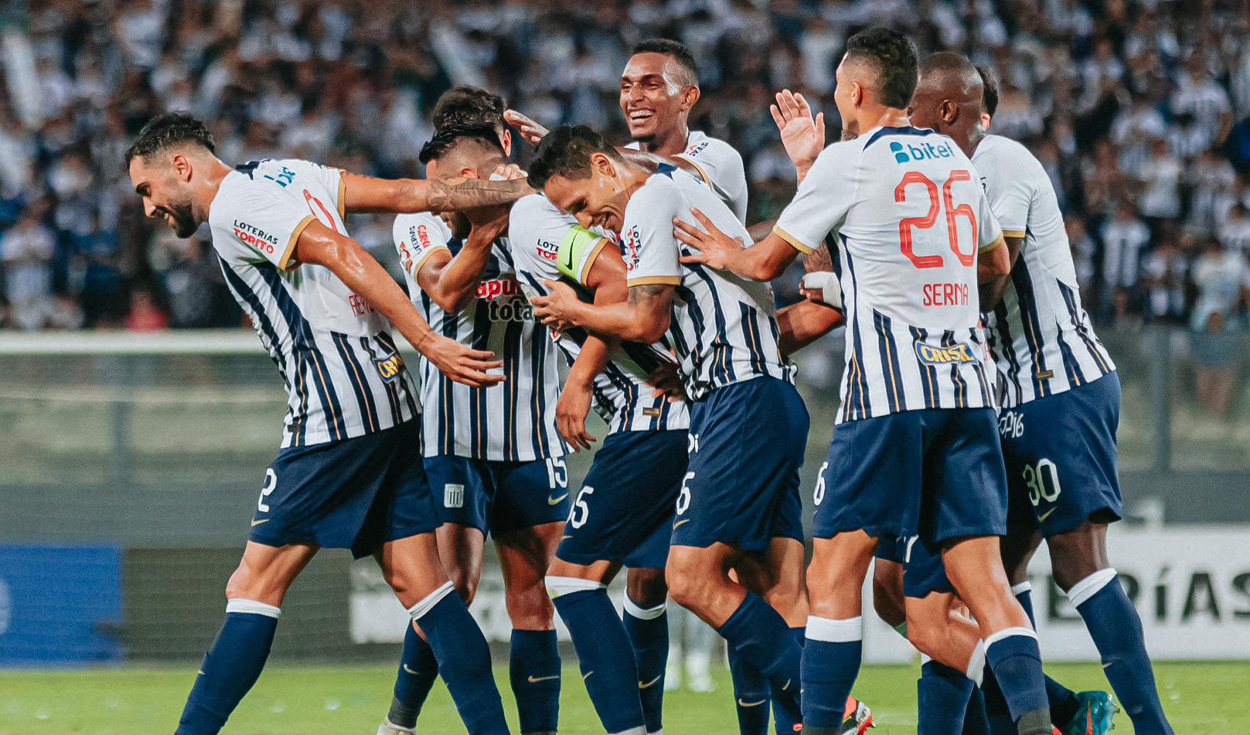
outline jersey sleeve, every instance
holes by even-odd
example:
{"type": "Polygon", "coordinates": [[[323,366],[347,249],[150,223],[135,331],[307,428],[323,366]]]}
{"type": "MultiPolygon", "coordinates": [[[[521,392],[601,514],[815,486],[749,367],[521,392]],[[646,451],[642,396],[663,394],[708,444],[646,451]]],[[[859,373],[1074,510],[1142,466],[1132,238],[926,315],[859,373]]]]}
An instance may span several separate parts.
{"type": "Polygon", "coordinates": [[[993,211],[983,186],[976,186],[978,201],[977,211],[978,217],[978,252],[990,251],[999,244],[1004,235],[1004,231],[993,211]]]}
{"type": "Polygon", "coordinates": [[[745,216],[745,211],[738,213],[738,203],[746,201],[747,185],[743,160],[740,154],[725,142],[713,139],[706,139],[674,157],[687,161],[695,170],[700,178],[723,200],[733,209],[740,220],[745,216]]]}
{"type": "Polygon", "coordinates": [[[541,295],[547,293],[543,282],[547,280],[559,280],[561,273],[558,264],[560,246],[564,238],[577,224],[575,219],[561,212],[540,193],[521,198],[513,206],[509,215],[508,237],[512,252],[513,263],[519,283],[531,295],[541,295]]]}
{"type": "Polygon", "coordinates": [[[433,254],[441,250],[450,251],[448,242],[451,238],[451,232],[443,220],[436,215],[430,213],[403,214],[396,218],[393,228],[393,236],[403,269],[415,284],[419,271],[433,254]]]}
{"type": "Polygon", "coordinates": [[[345,217],[345,179],[343,170],[303,160],[284,160],[284,165],[294,167],[298,166],[301,174],[305,174],[318,182],[322,189],[329,194],[333,201],[328,204],[338,212],[340,219],[345,217]]]}
{"type": "Polygon", "coordinates": [[[678,243],[673,234],[673,219],[679,215],[690,221],[689,212],[684,210],[685,197],[675,183],[662,175],[657,175],[634,194],[626,208],[622,230],[624,245],[624,258],[627,270],[627,285],[631,287],[647,285],[680,285],[683,273],[678,243]]]}
{"type": "Polygon", "coordinates": [[[305,202],[282,190],[254,183],[246,179],[232,179],[224,183],[210,215],[214,247],[224,259],[234,262],[255,262],[259,259],[271,263],[283,271],[297,267],[296,248],[300,236],[308,225],[316,220],[305,202]]]}
{"type": "Polygon", "coordinates": [[[1001,226],[1003,237],[1022,238],[1026,236],[1028,215],[1034,195],[1034,176],[1045,172],[1035,171],[1035,162],[1026,160],[1011,162],[997,157],[989,161],[984,160],[978,161],[978,170],[985,184],[984,188],[991,210],[1001,226]]]}
{"type": "Polygon", "coordinates": [[[853,141],[833,144],[822,151],[799,186],[793,201],[782,211],[773,232],[804,254],[810,254],[818,248],[828,234],[841,225],[857,193],[854,176],[858,167],[858,152],[853,141]]]}

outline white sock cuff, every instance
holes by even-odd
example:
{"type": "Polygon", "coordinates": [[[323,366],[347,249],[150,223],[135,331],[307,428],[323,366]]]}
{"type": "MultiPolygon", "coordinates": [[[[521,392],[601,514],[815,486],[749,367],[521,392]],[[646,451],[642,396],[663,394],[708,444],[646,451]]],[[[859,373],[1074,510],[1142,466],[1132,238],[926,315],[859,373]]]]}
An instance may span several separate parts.
{"type": "Polygon", "coordinates": [[[626,595],[624,598],[624,611],[629,615],[637,619],[644,620],[653,620],[665,614],[667,607],[667,602],[662,602],[657,606],[650,608],[643,608],[634,602],[626,595]]]}
{"type": "Polygon", "coordinates": [[[418,602],[406,610],[414,621],[418,620],[431,610],[440,602],[450,594],[454,593],[455,589],[452,582],[448,581],[441,586],[432,593],[418,602]]]}
{"type": "Polygon", "coordinates": [[[1096,594],[1113,581],[1117,575],[1116,569],[1110,567],[1098,571],[1077,582],[1067,593],[1072,605],[1077,608],[1096,594]]]}
{"type": "Polygon", "coordinates": [[[237,598],[228,600],[226,608],[226,613],[232,613],[255,614],[276,619],[280,618],[281,608],[257,601],[246,599],[237,598]]]}
{"type": "Polygon", "coordinates": [[[544,580],[549,597],[553,600],[561,596],[583,591],[593,591],[607,588],[607,584],[581,578],[547,575],[544,580]]]}
{"type": "Polygon", "coordinates": [[[1027,592],[1031,593],[1032,589],[1031,582],[1026,581],[1011,587],[1012,594],[1017,597],[1022,594],[1027,592]]]}
{"type": "Polygon", "coordinates": [[[808,616],[805,635],[808,640],[835,643],[848,643],[862,640],[862,616],[849,619],[836,620],[812,616],[808,616]]]}
{"type": "Polygon", "coordinates": [[[983,641],[978,641],[973,651],[965,674],[978,688],[982,686],[985,665],[986,661],[985,656],[985,645],[983,641]]]}
{"type": "Polygon", "coordinates": [[[1004,629],[992,634],[984,640],[984,648],[988,650],[992,645],[1009,637],[1020,636],[1031,638],[1037,641],[1038,637],[1033,628],[1025,627],[1012,627],[1004,629]]]}

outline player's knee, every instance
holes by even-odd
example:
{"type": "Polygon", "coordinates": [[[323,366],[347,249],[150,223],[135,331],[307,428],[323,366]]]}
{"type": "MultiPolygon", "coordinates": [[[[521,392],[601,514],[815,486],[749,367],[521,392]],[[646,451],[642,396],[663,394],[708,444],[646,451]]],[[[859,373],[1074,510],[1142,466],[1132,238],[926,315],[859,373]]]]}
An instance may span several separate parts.
{"type": "Polygon", "coordinates": [[[909,607],[906,611],[905,618],[907,625],[907,637],[914,647],[921,652],[932,657],[934,653],[940,650],[946,635],[944,622],[924,608],[914,609],[909,607]]]}
{"type": "Polygon", "coordinates": [[[664,603],[668,595],[668,587],[666,583],[664,570],[658,569],[630,569],[627,576],[627,594],[630,600],[644,608],[652,608],[664,603]]]}
{"type": "Polygon", "coordinates": [[[677,604],[687,608],[697,607],[701,600],[707,599],[710,585],[707,579],[701,575],[688,564],[669,564],[665,575],[670,594],[677,604]]]}
{"type": "Polygon", "coordinates": [[[466,568],[454,568],[447,573],[461,599],[468,605],[474,600],[480,583],[480,574],[475,574],[470,570],[466,568]]]}
{"type": "Polygon", "coordinates": [[[524,630],[550,630],[554,623],[554,605],[543,581],[539,580],[537,584],[519,588],[515,585],[506,587],[505,600],[509,616],[514,628],[524,630]]]}

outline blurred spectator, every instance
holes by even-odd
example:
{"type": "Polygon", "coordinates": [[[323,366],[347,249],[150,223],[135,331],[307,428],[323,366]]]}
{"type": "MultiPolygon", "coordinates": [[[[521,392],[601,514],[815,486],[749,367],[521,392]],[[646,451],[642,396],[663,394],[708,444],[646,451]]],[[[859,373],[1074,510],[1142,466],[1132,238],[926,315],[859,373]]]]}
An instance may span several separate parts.
{"type": "Polygon", "coordinates": [[[44,326],[52,310],[51,273],[50,263],[55,254],[55,240],[53,232],[41,222],[42,206],[31,206],[22,213],[15,226],[0,239],[0,259],[4,263],[6,294],[10,309],[9,317],[13,326],[24,331],[38,330],[44,326]]]}
{"type": "MultiPolygon", "coordinates": [[[[617,76],[635,41],[659,34],[690,44],[701,66],[702,99],[693,116],[696,126],[730,141],[743,155],[750,180],[752,222],[773,217],[793,194],[794,181],[766,107],[777,88],[791,85],[827,114],[831,140],[838,135],[832,76],[848,34],[870,24],[889,24],[910,32],[924,52],[958,49],[995,68],[1003,83],[992,132],[1021,140],[1041,159],[1064,208],[1083,290],[1106,284],[1090,302],[1124,318],[1176,319],[1177,263],[1191,260],[1179,233],[1218,234],[1230,248],[1246,249],[1245,206],[1250,207],[1250,166],[1250,25],[1241,0],[1195,2],[1051,0],[1042,3],[878,0],[636,0],[599,4],[557,0],[495,0],[382,3],[359,0],[177,0],[47,0],[17,5],[0,93],[0,239],[31,203],[47,198],[53,207],[42,223],[52,234],[53,254],[44,262],[49,288],[58,326],[117,327],[154,305],[174,328],[239,324],[206,242],[171,245],[159,224],[143,220],[119,159],[139,127],[156,112],[185,108],[208,120],[223,160],[235,164],[262,157],[299,156],[382,176],[420,176],[416,154],[431,132],[427,117],[440,92],[458,83],[486,86],[543,123],[588,122],[623,142],[626,134],[617,106],[617,76]],[[1125,221],[1115,213],[1121,200],[1135,204],[1150,226],[1144,237],[1136,214],[1125,221]]],[[[351,226],[365,240],[384,240],[385,223],[364,219],[351,226]]],[[[1187,274],[1184,292],[1202,290],[1187,274]]]]}

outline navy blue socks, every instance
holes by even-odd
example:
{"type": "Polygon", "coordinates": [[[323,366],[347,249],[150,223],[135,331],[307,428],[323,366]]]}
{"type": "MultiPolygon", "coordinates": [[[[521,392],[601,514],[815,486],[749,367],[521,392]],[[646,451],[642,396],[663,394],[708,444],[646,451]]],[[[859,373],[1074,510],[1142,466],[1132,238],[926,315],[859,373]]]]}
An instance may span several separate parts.
{"type": "Polygon", "coordinates": [[[662,711],[665,675],[668,660],[669,638],[667,602],[651,608],[643,608],[625,596],[623,622],[633,650],[638,672],[638,685],[647,733],[659,733],[662,729],[662,711]]]}
{"type": "Polygon", "coordinates": [[[918,706],[919,718],[917,735],[962,735],[964,718],[975,684],[962,672],[929,659],[921,666],[921,677],[918,682],[918,706]]]}
{"type": "Polygon", "coordinates": [[[862,617],[836,620],[813,616],[808,619],[806,631],[807,642],[802,660],[803,715],[804,731],[805,735],[836,735],[840,730],[845,711],[845,704],[857,677],[862,655],[862,617]]]}
{"type": "Polygon", "coordinates": [[[180,720],[176,735],[217,735],[231,713],[257,680],[269,654],[280,611],[278,607],[250,600],[235,599],[228,602],[224,624],[204,658],[180,720]]]}
{"type": "Polygon", "coordinates": [[[1021,735],[1026,735],[1023,719],[1031,726],[1040,727],[1040,712],[1044,716],[1049,733],[1049,714],[1039,649],[1036,633],[1030,628],[1019,627],[1001,630],[986,638],[985,653],[986,662],[993,672],[1005,699],[1013,720],[1020,724],[1021,735]]]}
{"type": "Polygon", "coordinates": [[[387,716],[389,722],[400,727],[411,728],[415,727],[418,716],[438,675],[438,665],[432,648],[416,631],[412,624],[407,626],[400,666],[397,675],[392,704],[387,716]]]}
{"type": "Polygon", "coordinates": [[[748,592],[744,600],[726,622],[717,629],[729,646],[741,656],[741,660],[755,667],[769,680],[775,706],[786,707],[796,721],[800,720],[801,663],[803,650],[794,640],[782,616],[758,595],[748,592]]]}
{"type": "Polygon", "coordinates": [[[561,664],[558,648],[557,634],[554,630],[544,631],[532,631],[514,630],[511,635],[510,658],[510,683],[515,696],[522,735],[541,733],[553,733],[557,732],[561,679],[561,664]]]}

